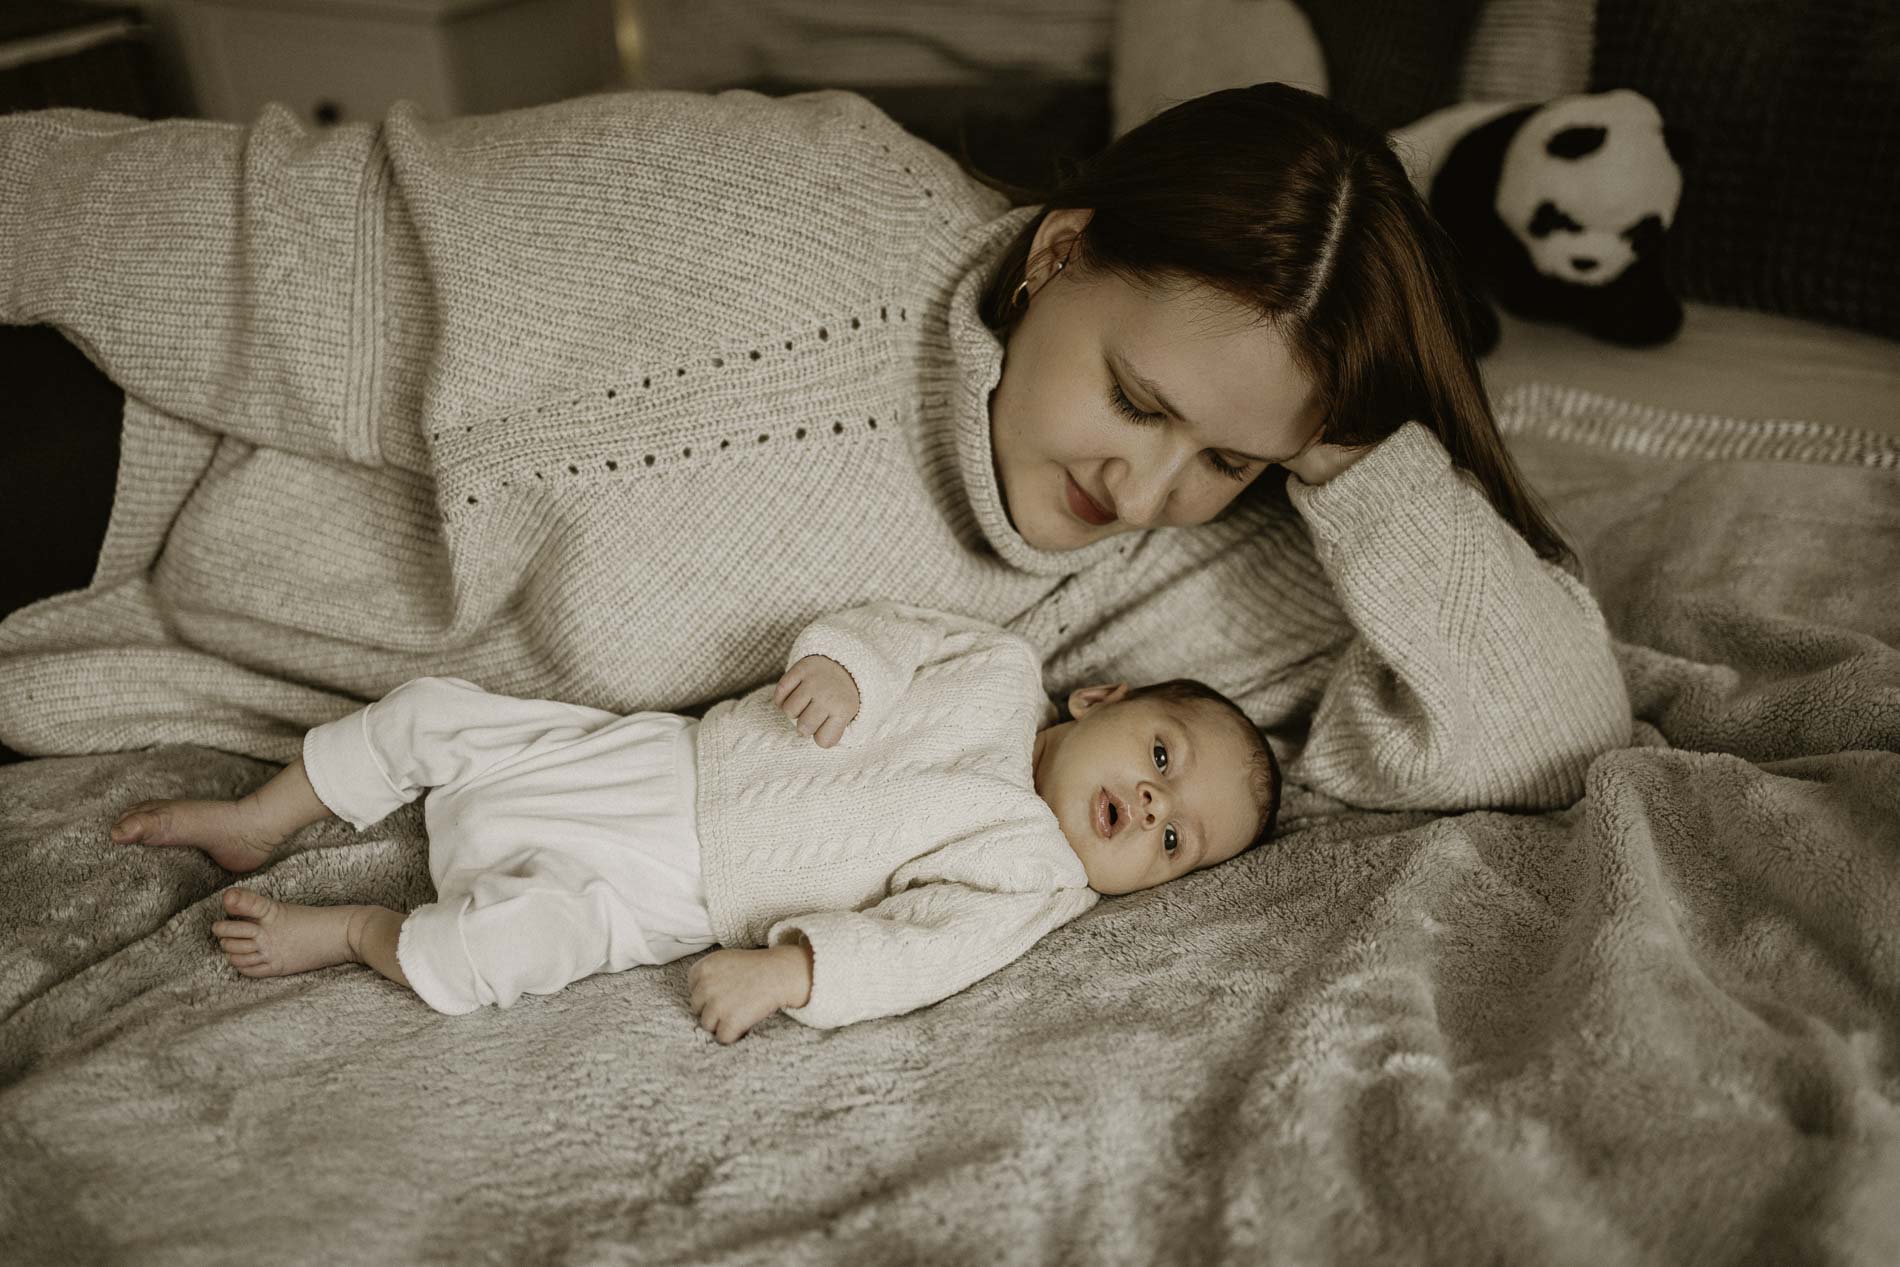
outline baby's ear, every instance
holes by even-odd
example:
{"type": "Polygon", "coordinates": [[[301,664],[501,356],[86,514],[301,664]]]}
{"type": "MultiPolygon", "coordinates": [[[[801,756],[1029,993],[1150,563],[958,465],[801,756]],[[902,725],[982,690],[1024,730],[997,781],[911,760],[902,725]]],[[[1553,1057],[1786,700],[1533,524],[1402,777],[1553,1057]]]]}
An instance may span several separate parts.
{"type": "Polygon", "coordinates": [[[1094,708],[1119,701],[1128,694],[1129,688],[1126,682],[1094,685],[1078,688],[1069,695],[1068,705],[1071,716],[1078,719],[1094,708]]]}

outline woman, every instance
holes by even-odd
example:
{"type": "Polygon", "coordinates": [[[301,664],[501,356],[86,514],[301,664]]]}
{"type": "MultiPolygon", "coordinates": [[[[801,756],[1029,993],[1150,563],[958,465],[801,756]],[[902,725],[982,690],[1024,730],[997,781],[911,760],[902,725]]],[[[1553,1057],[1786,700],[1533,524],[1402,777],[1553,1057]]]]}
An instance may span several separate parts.
{"type": "Polygon", "coordinates": [[[1352,804],[1437,809],[1568,804],[1594,754],[1628,741],[1628,708],[1600,614],[1512,473],[1475,374],[1443,245],[1382,138],[1309,93],[1262,84],[1185,103],[1125,136],[1037,206],[1015,207],[854,95],[617,94],[491,117],[429,122],[399,105],[384,122],[309,134],[278,108],[249,128],[54,112],[0,119],[0,321],[56,324],[128,392],[119,501],[92,589],[18,612],[0,626],[0,739],[26,753],[94,751],[186,740],[287,760],[299,734],[416,675],[459,675],[494,691],[627,711],[699,706],[776,676],[794,633],[818,614],[882,597],[1004,623],[1043,649],[1052,691],[1088,680],[1198,676],[1242,702],[1282,743],[1289,779],[1352,804]]]}

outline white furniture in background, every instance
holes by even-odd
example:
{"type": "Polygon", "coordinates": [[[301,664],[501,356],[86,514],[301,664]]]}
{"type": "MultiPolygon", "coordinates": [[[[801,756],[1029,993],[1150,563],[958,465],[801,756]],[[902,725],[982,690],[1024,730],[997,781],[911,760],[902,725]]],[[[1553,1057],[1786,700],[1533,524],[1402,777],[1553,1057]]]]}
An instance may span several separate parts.
{"type": "Polygon", "coordinates": [[[198,113],[211,118],[249,122],[267,102],[281,102],[314,124],[375,119],[401,98],[438,117],[491,111],[554,100],[622,86],[622,63],[615,35],[613,0],[145,0],[144,6],[168,33],[198,113]]]}

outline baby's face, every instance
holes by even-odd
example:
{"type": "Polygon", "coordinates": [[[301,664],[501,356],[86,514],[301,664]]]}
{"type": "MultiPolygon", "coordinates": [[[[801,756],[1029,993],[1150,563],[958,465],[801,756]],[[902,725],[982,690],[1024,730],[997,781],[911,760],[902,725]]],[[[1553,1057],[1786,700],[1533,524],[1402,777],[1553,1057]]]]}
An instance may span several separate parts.
{"type": "Polygon", "coordinates": [[[1147,888],[1234,857],[1250,843],[1258,826],[1258,811],[1252,789],[1251,752],[1237,724],[1216,704],[1200,701],[1183,703],[1152,697],[1124,700],[1126,686],[1084,688],[1070,697],[1074,720],[1039,731],[1035,752],[1035,788],[1056,815],[1069,844],[1083,864],[1091,887],[1102,894],[1119,894],[1147,888]]]}

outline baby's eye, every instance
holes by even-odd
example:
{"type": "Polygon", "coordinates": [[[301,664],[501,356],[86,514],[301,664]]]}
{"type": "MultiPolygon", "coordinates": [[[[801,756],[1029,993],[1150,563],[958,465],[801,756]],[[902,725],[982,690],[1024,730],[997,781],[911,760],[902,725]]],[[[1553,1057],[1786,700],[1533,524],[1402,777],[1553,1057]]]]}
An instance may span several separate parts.
{"type": "Polygon", "coordinates": [[[1178,834],[1171,824],[1164,829],[1163,841],[1165,853],[1171,857],[1177,850],[1179,843],[1178,834]]]}
{"type": "Polygon", "coordinates": [[[1164,745],[1157,739],[1153,747],[1153,759],[1157,769],[1165,773],[1168,767],[1168,755],[1164,745]]]}

